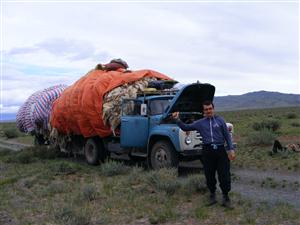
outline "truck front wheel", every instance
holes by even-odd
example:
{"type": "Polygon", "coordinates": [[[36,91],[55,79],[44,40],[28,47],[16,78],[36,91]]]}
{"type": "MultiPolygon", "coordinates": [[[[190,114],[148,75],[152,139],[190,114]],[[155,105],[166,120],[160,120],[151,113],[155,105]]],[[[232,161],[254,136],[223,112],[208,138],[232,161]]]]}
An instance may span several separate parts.
{"type": "Polygon", "coordinates": [[[96,140],[92,138],[89,138],[86,142],[84,148],[84,153],[87,163],[91,165],[98,165],[99,163],[99,157],[100,147],[96,140]]]}
{"type": "Polygon", "coordinates": [[[177,168],[179,163],[178,155],[171,143],[167,141],[159,141],[155,143],[151,149],[150,156],[150,163],[152,168],[156,170],[156,169],[165,168],[177,168]]]}

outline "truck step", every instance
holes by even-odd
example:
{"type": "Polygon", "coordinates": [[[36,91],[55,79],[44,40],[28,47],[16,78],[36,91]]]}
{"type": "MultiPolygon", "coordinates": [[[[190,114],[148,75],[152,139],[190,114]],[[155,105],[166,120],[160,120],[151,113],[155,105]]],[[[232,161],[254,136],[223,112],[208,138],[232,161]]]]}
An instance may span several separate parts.
{"type": "Polygon", "coordinates": [[[136,157],[146,158],[147,157],[147,153],[135,152],[130,154],[133,156],[136,157]]]}

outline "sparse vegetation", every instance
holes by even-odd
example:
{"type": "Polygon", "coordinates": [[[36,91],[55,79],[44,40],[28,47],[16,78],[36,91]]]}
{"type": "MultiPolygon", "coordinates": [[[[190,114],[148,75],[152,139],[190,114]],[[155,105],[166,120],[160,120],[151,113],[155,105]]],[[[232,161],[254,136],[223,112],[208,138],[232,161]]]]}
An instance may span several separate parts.
{"type": "Polygon", "coordinates": [[[129,167],[123,164],[125,163],[121,162],[120,162],[112,160],[108,160],[107,162],[101,165],[101,174],[105,175],[106,176],[114,176],[122,174],[126,174],[129,170],[129,167]]]}
{"type": "Polygon", "coordinates": [[[274,141],[276,137],[276,135],[271,131],[267,129],[264,129],[262,130],[250,133],[247,138],[246,141],[247,144],[255,146],[271,145],[274,141]]]}
{"type": "Polygon", "coordinates": [[[291,126],[296,127],[300,127],[300,122],[293,122],[292,121],[291,126]]]}
{"type": "Polygon", "coordinates": [[[286,117],[289,119],[294,119],[298,117],[298,115],[296,113],[292,112],[288,113],[287,112],[286,117]]]}
{"type": "Polygon", "coordinates": [[[9,128],[5,128],[3,131],[4,136],[9,139],[11,138],[15,138],[19,136],[19,133],[18,132],[15,128],[11,127],[7,127],[9,128]]]}
{"type": "Polygon", "coordinates": [[[82,196],[84,200],[92,201],[96,199],[97,194],[96,187],[93,185],[85,185],[82,190],[82,196]]]}
{"type": "MultiPolygon", "coordinates": [[[[179,178],[176,170],[168,169],[154,171],[135,166],[130,166],[126,163],[112,160],[95,167],[87,165],[83,160],[70,158],[62,158],[55,150],[45,147],[32,147],[19,152],[14,152],[0,149],[0,224],[9,221],[13,224],[152,224],[221,224],[225,222],[229,224],[297,224],[300,219],[299,208],[283,203],[271,203],[242,198],[238,193],[233,192],[231,198],[235,206],[235,210],[227,211],[218,205],[208,208],[204,207],[208,196],[202,169],[199,173],[179,178]]],[[[289,109],[253,110],[220,113],[227,121],[234,124],[235,137],[238,144],[237,159],[232,164],[233,168],[237,169],[241,167],[245,169],[252,168],[258,170],[272,170],[285,171],[285,173],[299,172],[300,154],[287,151],[275,154],[271,152],[273,140],[262,145],[258,135],[251,144],[248,139],[252,132],[264,132],[265,130],[253,131],[252,123],[270,118],[280,122],[280,128],[274,132],[269,130],[266,131],[279,138],[283,145],[299,140],[299,127],[290,124],[299,122],[297,118],[287,118],[287,111],[299,114],[300,108],[293,108],[289,109]]],[[[259,181],[249,180],[249,184],[256,185],[260,188],[267,188],[271,191],[282,191],[289,190],[297,192],[300,188],[299,182],[286,181],[270,177],[259,181]]],[[[234,182],[240,182],[244,177],[233,176],[234,182]]],[[[267,140],[266,135],[260,139],[267,140]]],[[[28,138],[23,135],[17,138],[28,138]]]]}
{"type": "Polygon", "coordinates": [[[154,190],[159,191],[164,191],[166,194],[171,195],[172,195],[179,189],[180,185],[176,178],[177,178],[177,171],[174,169],[161,169],[157,171],[153,171],[155,170],[149,172],[146,177],[146,181],[154,190]]]}
{"type": "Polygon", "coordinates": [[[254,122],[252,126],[255,131],[259,131],[267,129],[273,131],[275,131],[279,129],[280,127],[280,122],[278,120],[270,119],[266,119],[261,121],[255,122],[254,122]]]}
{"type": "Polygon", "coordinates": [[[79,169],[80,168],[72,163],[67,162],[63,161],[59,162],[52,163],[50,166],[50,170],[52,174],[56,176],[59,175],[64,175],[75,174],[79,169]]]}
{"type": "Polygon", "coordinates": [[[186,195],[190,196],[196,193],[202,193],[202,194],[207,192],[206,183],[205,179],[203,175],[195,174],[196,175],[191,175],[187,177],[187,178],[183,184],[183,190],[186,195]]]}

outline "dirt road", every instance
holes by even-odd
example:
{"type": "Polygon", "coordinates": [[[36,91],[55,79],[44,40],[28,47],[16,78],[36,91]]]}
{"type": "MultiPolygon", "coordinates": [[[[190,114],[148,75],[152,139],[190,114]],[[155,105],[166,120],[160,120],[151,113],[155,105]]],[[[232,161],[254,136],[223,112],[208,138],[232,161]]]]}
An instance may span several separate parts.
{"type": "MultiPolygon", "coordinates": [[[[248,199],[254,202],[267,202],[273,204],[280,202],[289,204],[294,206],[300,210],[300,174],[295,172],[266,171],[245,169],[238,169],[236,168],[231,170],[232,174],[232,192],[239,194],[244,198],[248,199]]],[[[192,163],[182,163],[180,170],[180,175],[184,176],[188,173],[203,173],[202,165],[199,161],[195,161],[192,163]]]]}
{"type": "Polygon", "coordinates": [[[19,143],[14,141],[2,140],[0,140],[0,148],[7,149],[15,151],[18,151],[27,147],[29,147],[33,145],[19,143]]]}

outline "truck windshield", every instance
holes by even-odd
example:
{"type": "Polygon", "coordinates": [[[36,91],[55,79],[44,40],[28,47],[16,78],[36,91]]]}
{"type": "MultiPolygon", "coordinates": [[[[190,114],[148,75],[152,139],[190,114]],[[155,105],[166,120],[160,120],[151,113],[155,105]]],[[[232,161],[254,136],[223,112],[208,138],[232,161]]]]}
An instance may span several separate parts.
{"type": "Polygon", "coordinates": [[[156,115],[163,114],[165,110],[168,106],[171,100],[172,99],[159,99],[155,100],[151,100],[150,102],[149,109],[149,114],[152,115],[156,115]]]}

